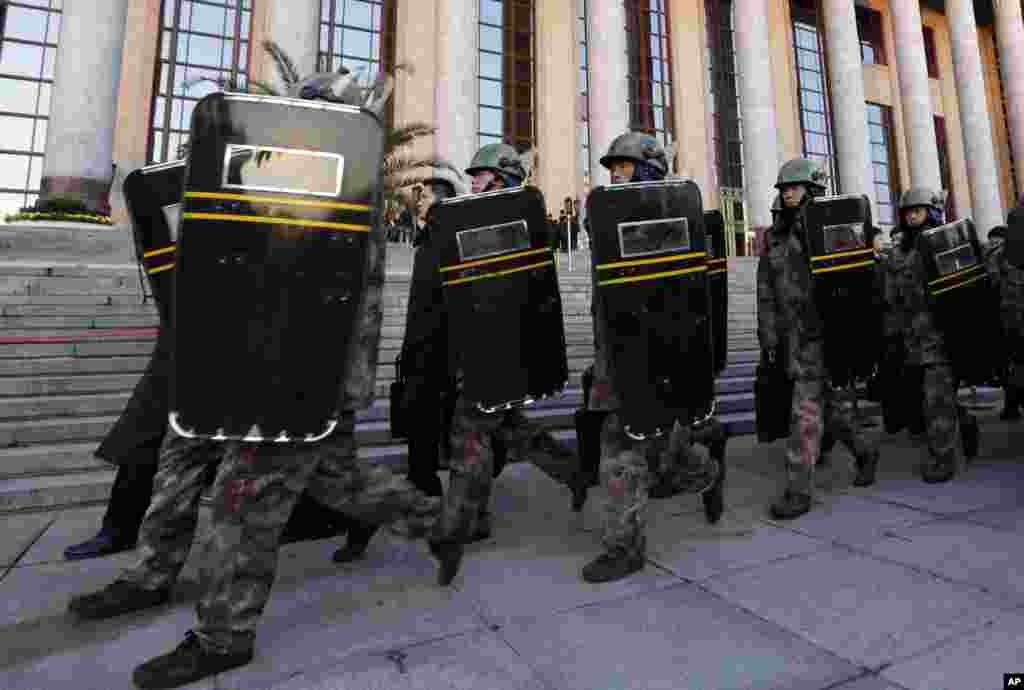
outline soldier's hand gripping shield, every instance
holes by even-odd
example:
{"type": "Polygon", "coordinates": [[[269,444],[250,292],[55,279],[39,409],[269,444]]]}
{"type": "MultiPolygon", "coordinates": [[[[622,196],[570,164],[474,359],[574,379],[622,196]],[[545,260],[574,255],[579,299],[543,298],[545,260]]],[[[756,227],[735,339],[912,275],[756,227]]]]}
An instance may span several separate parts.
{"type": "Polygon", "coordinates": [[[440,233],[441,278],[449,317],[449,341],[463,374],[463,395],[485,413],[508,409],[560,392],[569,380],[562,306],[543,196],[535,187],[519,187],[508,190],[455,197],[441,201],[432,209],[432,222],[440,233]]]}
{"type": "Polygon", "coordinates": [[[217,93],[202,99],[194,110],[179,239],[175,296],[175,343],[170,422],[178,434],[221,440],[312,442],[327,436],[338,423],[350,344],[365,291],[370,231],[379,221],[384,134],[376,115],[352,106],[293,99],[217,93]]]}
{"type": "Polygon", "coordinates": [[[592,224],[592,254],[598,317],[606,319],[607,347],[613,385],[621,399],[621,414],[626,432],[637,438],[667,433],[678,419],[683,425],[707,419],[714,413],[714,367],[703,209],[699,188],[690,180],[667,180],[597,187],[588,197],[588,215],[592,224]]]}
{"type": "Polygon", "coordinates": [[[728,261],[725,248],[725,226],[722,212],[716,209],[704,213],[705,234],[706,238],[707,271],[710,301],[711,326],[714,349],[714,372],[719,375],[725,368],[727,363],[728,339],[728,261]]]}
{"type": "Polygon", "coordinates": [[[124,180],[123,189],[131,222],[138,256],[154,296],[162,324],[169,324],[173,309],[172,304],[177,236],[185,174],[185,160],[179,160],[136,169],[124,180]]]}
{"type": "Polygon", "coordinates": [[[995,379],[1002,363],[1002,331],[999,312],[999,298],[987,272],[974,224],[968,219],[961,220],[922,232],[918,240],[918,248],[925,262],[926,289],[937,328],[942,334],[956,377],[966,385],[984,385],[995,379]]]}
{"type": "Polygon", "coordinates": [[[872,228],[870,202],[865,195],[841,195],[813,198],[806,208],[806,227],[815,302],[824,321],[825,339],[825,365],[834,384],[844,386],[869,376],[877,363],[881,335],[879,311],[874,298],[876,259],[871,240],[872,228]]]}
{"type": "Polygon", "coordinates": [[[1007,232],[1005,242],[1005,255],[1008,262],[1017,268],[1024,269],[1024,206],[1019,206],[1010,212],[1007,219],[1007,232]]]}

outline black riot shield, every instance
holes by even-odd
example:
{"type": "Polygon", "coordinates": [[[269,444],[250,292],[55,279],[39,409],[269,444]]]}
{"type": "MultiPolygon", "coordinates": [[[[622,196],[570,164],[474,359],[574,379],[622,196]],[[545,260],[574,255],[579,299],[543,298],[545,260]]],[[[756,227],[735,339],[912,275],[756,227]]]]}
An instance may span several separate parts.
{"type": "Polygon", "coordinates": [[[805,224],[810,257],[815,302],[824,322],[825,340],[825,365],[834,384],[844,386],[858,379],[867,379],[876,364],[881,335],[879,313],[874,300],[877,260],[871,243],[871,212],[869,198],[860,194],[814,198],[806,207],[805,224]]]}
{"type": "Polygon", "coordinates": [[[462,394],[484,412],[493,412],[525,404],[562,391],[569,377],[561,299],[542,193],[534,187],[520,187],[496,192],[455,197],[442,201],[432,209],[432,222],[440,231],[441,278],[449,317],[449,343],[456,351],[456,358],[463,373],[462,394]]]}
{"type": "Polygon", "coordinates": [[[185,160],[180,160],[144,167],[130,173],[124,181],[123,189],[130,218],[138,256],[149,281],[160,316],[161,323],[168,324],[171,317],[177,235],[185,173],[185,160]]]}
{"type": "Polygon", "coordinates": [[[1012,265],[1018,268],[1024,269],[1024,206],[1019,206],[1008,214],[1007,223],[1007,232],[1005,254],[1007,261],[1012,265]]]}
{"type": "Polygon", "coordinates": [[[726,368],[728,345],[728,261],[725,248],[725,231],[723,214],[718,210],[712,210],[704,213],[709,292],[711,302],[710,311],[712,336],[714,347],[714,371],[719,374],[726,368]]]}
{"type": "Polygon", "coordinates": [[[378,222],[384,137],[381,124],[374,114],[357,108],[318,101],[217,93],[200,100],[194,111],[180,231],[175,292],[175,339],[171,424],[183,436],[252,441],[317,441],[330,433],[337,423],[350,346],[365,290],[371,231],[378,222]]]}
{"type": "Polygon", "coordinates": [[[921,232],[917,243],[926,267],[926,288],[936,326],[940,330],[956,376],[963,383],[969,385],[986,385],[997,376],[1002,365],[1002,334],[998,296],[987,272],[975,227],[968,218],[921,232]]]}
{"type": "Polygon", "coordinates": [[[697,185],[687,179],[614,185],[596,188],[588,197],[588,213],[592,226],[592,258],[599,312],[607,321],[607,348],[615,389],[621,400],[620,414],[627,432],[635,437],[655,435],[669,431],[676,421],[686,424],[704,420],[714,413],[714,362],[702,199],[697,185]]]}

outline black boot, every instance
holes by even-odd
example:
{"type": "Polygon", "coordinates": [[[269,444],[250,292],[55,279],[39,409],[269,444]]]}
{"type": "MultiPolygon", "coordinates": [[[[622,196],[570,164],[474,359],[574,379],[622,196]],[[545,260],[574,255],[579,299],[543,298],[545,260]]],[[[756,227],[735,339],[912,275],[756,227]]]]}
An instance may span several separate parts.
{"type": "Polygon", "coordinates": [[[965,413],[962,414],[961,423],[961,428],[962,442],[964,454],[967,460],[972,460],[978,457],[980,441],[980,429],[976,418],[972,415],[965,413]]]}
{"type": "Polygon", "coordinates": [[[1020,410],[1020,391],[1014,386],[1006,385],[1004,389],[1005,400],[1004,407],[1000,415],[1000,419],[1004,421],[1016,421],[1020,420],[1022,416],[1020,410]]]}
{"type": "Polygon", "coordinates": [[[136,544],[136,535],[125,537],[105,525],[94,537],[84,542],[67,547],[63,553],[66,560],[77,560],[98,557],[133,549],[136,544]]]}
{"type": "Polygon", "coordinates": [[[434,557],[439,561],[438,584],[442,586],[448,586],[458,574],[464,552],[464,547],[460,540],[432,540],[428,542],[429,549],[434,557]]]}
{"type": "Polygon", "coordinates": [[[380,525],[351,520],[345,546],[335,552],[332,560],[337,563],[347,563],[363,558],[370,542],[378,530],[380,525]]]}
{"type": "Polygon", "coordinates": [[[492,534],[491,527],[491,519],[489,511],[485,510],[479,514],[475,529],[471,535],[463,543],[470,544],[490,539],[492,534]]]}
{"type": "Polygon", "coordinates": [[[819,452],[819,457],[816,463],[816,467],[826,467],[829,462],[829,455],[835,445],[836,440],[834,435],[830,430],[826,430],[823,434],[819,452]]]}
{"type": "Polygon", "coordinates": [[[704,494],[714,486],[721,472],[721,464],[713,457],[709,457],[707,462],[698,468],[680,467],[671,478],[659,478],[658,482],[649,489],[648,494],[650,498],[661,499],[684,493],[704,494]]]}
{"type": "Polygon", "coordinates": [[[572,492],[572,508],[574,512],[581,512],[586,502],[589,488],[598,485],[600,481],[600,437],[602,428],[609,412],[580,409],[574,415],[579,466],[570,485],[572,492]]]}
{"type": "Polygon", "coordinates": [[[582,570],[582,579],[589,583],[600,583],[616,581],[624,578],[643,569],[645,560],[641,557],[618,551],[614,552],[605,552],[588,564],[582,570]]]}
{"type": "Polygon", "coordinates": [[[933,459],[925,464],[922,469],[922,478],[925,483],[942,483],[950,481],[955,475],[956,469],[955,464],[951,458],[945,459],[933,459]]]}
{"type": "Polygon", "coordinates": [[[345,533],[352,526],[353,521],[345,515],[320,504],[307,493],[303,493],[297,502],[285,526],[280,539],[280,544],[284,545],[302,541],[317,540],[335,537],[345,533]]]}
{"type": "Polygon", "coordinates": [[[711,524],[716,524],[720,519],[724,511],[724,483],[726,471],[725,454],[727,439],[721,438],[708,444],[710,457],[719,463],[719,474],[711,488],[702,495],[702,500],[706,519],[711,524]]]}
{"type": "Polygon", "coordinates": [[[856,487],[865,487],[870,486],[875,483],[877,467],[879,462],[880,454],[879,449],[875,449],[863,457],[856,459],[856,464],[857,472],[852,484],[856,487]]]}
{"type": "Polygon", "coordinates": [[[133,680],[137,687],[147,690],[161,690],[179,687],[247,664],[253,659],[252,647],[238,651],[222,652],[213,651],[205,648],[196,634],[190,631],[183,642],[170,653],[154,658],[137,667],[133,674],[133,680]]]}
{"type": "Polygon", "coordinates": [[[68,606],[68,611],[83,620],[102,620],[162,605],[170,600],[170,588],[151,590],[124,580],[117,580],[101,590],[72,598],[68,606]]]}
{"type": "Polygon", "coordinates": [[[774,519],[783,520],[793,519],[809,512],[812,504],[812,499],[809,494],[789,489],[786,489],[783,495],[770,508],[771,514],[774,519]]]}

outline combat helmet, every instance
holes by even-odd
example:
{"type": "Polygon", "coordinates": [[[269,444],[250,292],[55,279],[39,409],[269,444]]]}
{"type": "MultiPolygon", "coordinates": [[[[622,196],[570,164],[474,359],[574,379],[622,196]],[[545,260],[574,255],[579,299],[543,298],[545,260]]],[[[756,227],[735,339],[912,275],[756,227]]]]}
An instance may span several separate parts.
{"type": "Polygon", "coordinates": [[[484,171],[490,171],[502,177],[507,176],[517,178],[519,185],[528,177],[525,168],[519,155],[513,146],[503,143],[487,144],[479,149],[473,158],[469,166],[465,171],[469,176],[474,176],[484,171]]]}
{"type": "Polygon", "coordinates": [[[899,210],[902,211],[916,207],[925,207],[933,209],[938,212],[944,211],[944,200],[941,194],[934,192],[930,189],[925,187],[912,187],[903,194],[900,200],[899,210]]]}
{"type": "Polygon", "coordinates": [[[780,168],[775,187],[780,190],[782,186],[803,184],[808,186],[809,190],[813,192],[822,193],[826,190],[827,175],[816,162],[802,157],[785,162],[780,168]]]}
{"type": "Polygon", "coordinates": [[[608,151],[600,160],[600,164],[610,170],[612,163],[616,160],[630,160],[636,163],[647,163],[663,176],[668,174],[669,167],[665,150],[655,137],[641,132],[630,131],[623,134],[614,139],[610,145],[608,151]]]}

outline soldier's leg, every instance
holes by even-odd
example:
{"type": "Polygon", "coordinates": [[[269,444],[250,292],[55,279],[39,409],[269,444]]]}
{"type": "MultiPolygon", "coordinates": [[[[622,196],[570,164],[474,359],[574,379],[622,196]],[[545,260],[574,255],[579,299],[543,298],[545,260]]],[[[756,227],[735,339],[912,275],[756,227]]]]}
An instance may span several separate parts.
{"type": "Polygon", "coordinates": [[[777,519],[791,519],[808,512],[812,502],[814,483],[814,468],[819,454],[824,427],[823,392],[823,380],[815,378],[799,378],[794,381],[794,388],[791,412],[791,429],[786,451],[787,486],[782,496],[771,507],[771,515],[777,519]]]}
{"type": "Polygon", "coordinates": [[[632,442],[625,434],[618,415],[613,413],[607,417],[601,438],[601,478],[608,494],[603,516],[602,539],[605,552],[583,568],[582,577],[589,582],[606,582],[620,579],[643,569],[646,547],[645,524],[644,513],[648,499],[649,470],[648,463],[648,442],[632,442]]]}
{"type": "Polygon", "coordinates": [[[709,489],[715,482],[720,471],[720,463],[709,454],[696,447],[693,441],[693,432],[690,426],[676,423],[668,438],[667,443],[660,449],[654,461],[656,478],[649,491],[650,498],[664,498],[681,493],[695,493],[700,494],[709,489]]]}
{"type": "Polygon", "coordinates": [[[693,430],[693,442],[702,444],[707,448],[711,458],[719,464],[718,474],[716,480],[709,489],[702,494],[702,501],[706,518],[712,524],[717,523],[724,511],[724,486],[726,471],[726,462],[725,453],[728,436],[725,429],[717,418],[713,418],[707,423],[693,430]]]}
{"type": "Polygon", "coordinates": [[[922,474],[925,482],[932,483],[944,482],[953,478],[958,468],[963,466],[963,451],[961,443],[956,395],[952,370],[948,365],[927,366],[924,371],[924,408],[930,458],[924,465],[922,474]]]}
{"type": "Polygon", "coordinates": [[[879,453],[877,446],[864,432],[860,426],[853,409],[840,404],[836,391],[826,384],[824,389],[825,401],[825,435],[830,435],[845,445],[854,457],[857,473],[853,481],[854,486],[863,487],[871,485],[875,482],[879,453]]]}
{"type": "Polygon", "coordinates": [[[517,458],[529,461],[558,483],[572,485],[578,465],[577,456],[568,447],[554,439],[550,432],[528,418],[519,410],[513,410],[507,413],[498,431],[504,440],[510,454],[510,460],[517,458]]]}
{"type": "Polygon", "coordinates": [[[489,501],[493,479],[493,434],[502,421],[500,415],[484,415],[460,394],[452,419],[452,453],[448,489],[444,497],[444,507],[442,515],[442,531],[446,534],[460,534],[464,540],[477,540],[484,537],[490,526],[480,523],[480,515],[488,515],[489,501]]]}

